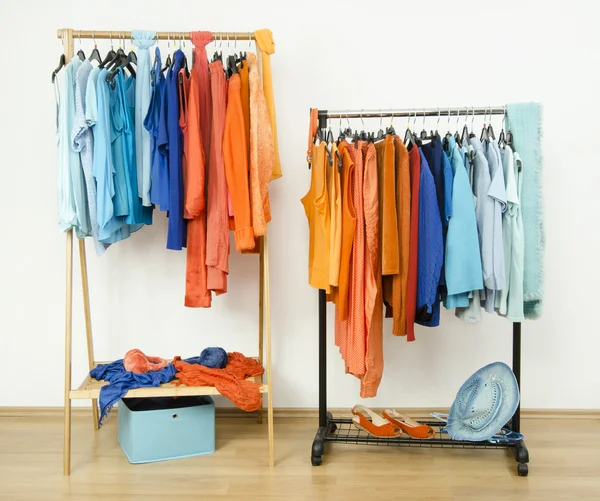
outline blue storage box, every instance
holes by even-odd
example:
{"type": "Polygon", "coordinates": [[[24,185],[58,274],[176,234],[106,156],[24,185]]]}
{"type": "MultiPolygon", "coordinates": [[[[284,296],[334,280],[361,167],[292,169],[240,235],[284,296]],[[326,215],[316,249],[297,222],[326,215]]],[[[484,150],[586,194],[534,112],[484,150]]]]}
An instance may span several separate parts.
{"type": "Polygon", "coordinates": [[[213,453],[215,449],[215,411],[213,399],[208,396],[189,396],[185,397],[135,398],[123,399],[119,402],[118,415],[118,440],[128,459],[132,463],[152,462],[213,453]]]}

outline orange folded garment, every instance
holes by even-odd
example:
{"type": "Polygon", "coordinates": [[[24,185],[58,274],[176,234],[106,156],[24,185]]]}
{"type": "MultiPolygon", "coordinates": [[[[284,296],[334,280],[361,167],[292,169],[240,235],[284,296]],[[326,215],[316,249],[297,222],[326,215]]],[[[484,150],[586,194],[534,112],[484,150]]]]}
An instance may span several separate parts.
{"type": "Polygon", "coordinates": [[[264,369],[258,360],[249,358],[238,352],[228,353],[228,365],[223,369],[215,369],[182,361],[180,357],[175,357],[173,364],[178,372],[176,374],[177,384],[183,384],[187,386],[214,386],[221,394],[229,399],[239,408],[248,412],[257,410],[262,407],[262,396],[260,392],[260,385],[246,379],[246,378],[260,375],[264,373],[264,369]]]}

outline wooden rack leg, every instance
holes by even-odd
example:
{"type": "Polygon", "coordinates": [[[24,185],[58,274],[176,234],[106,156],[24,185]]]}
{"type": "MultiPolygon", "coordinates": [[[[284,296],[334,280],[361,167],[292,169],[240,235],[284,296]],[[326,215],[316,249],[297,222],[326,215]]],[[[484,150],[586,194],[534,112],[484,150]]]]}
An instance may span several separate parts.
{"type": "Polygon", "coordinates": [[[269,452],[269,466],[274,467],[274,437],[273,414],[273,383],[271,357],[271,324],[270,295],[269,264],[267,234],[262,239],[263,243],[264,275],[265,307],[265,312],[266,320],[265,324],[266,334],[266,372],[268,383],[268,430],[269,452]]]}
{"type": "Polygon", "coordinates": [[[71,432],[71,402],[70,398],[71,382],[71,354],[72,332],[72,287],[73,265],[73,231],[69,230],[66,235],[66,306],[65,329],[65,377],[64,400],[64,438],[63,461],[63,472],[66,477],[70,474],[71,432]]]}
{"type": "MultiPolygon", "coordinates": [[[[264,238],[260,238],[259,277],[259,318],[258,341],[258,357],[262,365],[264,361],[263,348],[264,322],[264,245],[264,238]]],[[[262,408],[258,410],[257,422],[261,424],[263,420],[263,412],[262,408]]],[[[260,383],[263,383],[263,377],[261,374],[260,379],[260,383]]]]}
{"type": "MultiPolygon", "coordinates": [[[[93,343],[91,317],[89,295],[85,242],[83,239],[79,239],[79,250],[81,274],[85,321],[88,361],[88,366],[91,371],[94,367],[94,360],[93,343]]],[[[98,420],[99,420],[97,399],[92,399],[92,417],[94,429],[99,429],[98,420]]]]}

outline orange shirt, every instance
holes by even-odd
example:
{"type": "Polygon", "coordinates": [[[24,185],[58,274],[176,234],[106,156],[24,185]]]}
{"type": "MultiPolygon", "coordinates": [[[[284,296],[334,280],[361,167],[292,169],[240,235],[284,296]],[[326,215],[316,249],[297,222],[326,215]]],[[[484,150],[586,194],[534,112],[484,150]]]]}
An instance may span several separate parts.
{"type": "Polygon", "coordinates": [[[354,168],[354,164],[348,151],[348,144],[343,140],[339,145],[339,151],[342,158],[342,171],[341,175],[342,195],[342,243],[340,263],[339,282],[339,286],[334,292],[332,301],[336,304],[337,314],[341,320],[346,320],[348,316],[349,287],[351,258],[353,242],[356,225],[356,215],[352,196],[354,168]]]}
{"type": "Polygon", "coordinates": [[[338,164],[337,151],[337,146],[334,142],[331,147],[332,155],[332,165],[328,167],[328,194],[330,209],[330,235],[329,278],[329,285],[336,287],[339,285],[340,264],[341,258],[342,234],[342,213],[341,190],[341,178],[340,173],[341,165],[338,164]]]}
{"type": "Polygon", "coordinates": [[[251,218],[248,178],[248,152],[241,96],[241,83],[239,74],[233,74],[229,81],[227,109],[223,142],[223,151],[227,184],[233,206],[234,220],[234,234],[237,251],[253,249],[255,244],[251,218]]]}
{"type": "Polygon", "coordinates": [[[399,272],[398,226],[397,221],[394,155],[394,144],[393,136],[388,134],[383,141],[376,144],[377,156],[377,164],[379,183],[379,210],[380,240],[381,244],[380,251],[382,263],[382,275],[393,275],[399,272]]]}
{"type": "Polygon", "coordinates": [[[311,184],[308,193],[301,199],[309,225],[309,258],[308,267],[309,283],[312,287],[325,290],[328,294],[330,292],[329,277],[329,267],[330,217],[326,180],[327,156],[325,149],[325,142],[318,145],[313,145],[312,152],[311,184]]]}
{"type": "Polygon", "coordinates": [[[409,155],[405,145],[397,135],[394,139],[395,153],[396,187],[396,202],[398,226],[400,269],[399,274],[384,277],[384,298],[390,306],[387,316],[393,316],[392,334],[406,336],[406,300],[408,281],[411,211],[411,197],[410,176],[409,155]]]}
{"type": "Polygon", "coordinates": [[[217,295],[227,292],[228,259],[230,250],[229,245],[229,228],[227,198],[227,186],[222,148],[226,109],[226,83],[222,65],[220,60],[209,64],[212,102],[212,122],[210,156],[208,174],[207,215],[207,256],[206,260],[208,276],[208,288],[215,291],[217,295]]]}

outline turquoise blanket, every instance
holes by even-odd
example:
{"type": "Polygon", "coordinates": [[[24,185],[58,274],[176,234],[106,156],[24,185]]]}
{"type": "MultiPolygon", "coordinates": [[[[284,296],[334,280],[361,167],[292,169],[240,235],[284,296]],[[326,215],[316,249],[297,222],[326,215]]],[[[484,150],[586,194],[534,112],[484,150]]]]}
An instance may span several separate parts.
{"type": "Polygon", "coordinates": [[[525,257],[524,268],[524,312],[525,318],[534,319],[541,315],[543,303],[544,281],[543,255],[545,243],[543,217],[542,175],[541,134],[541,107],[539,103],[516,103],[507,105],[507,128],[513,132],[514,148],[519,154],[523,162],[523,176],[522,195],[520,201],[523,221],[525,245],[524,253],[525,257]]]}

